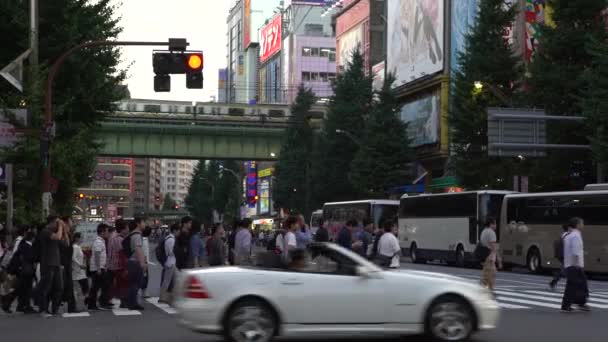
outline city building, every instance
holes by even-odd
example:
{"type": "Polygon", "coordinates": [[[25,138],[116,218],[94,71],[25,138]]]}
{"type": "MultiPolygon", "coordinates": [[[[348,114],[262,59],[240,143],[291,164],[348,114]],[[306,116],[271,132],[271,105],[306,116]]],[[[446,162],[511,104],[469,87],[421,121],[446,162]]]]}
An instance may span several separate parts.
{"type": "Polygon", "coordinates": [[[199,161],[193,160],[162,159],[161,164],[162,169],[161,176],[161,191],[164,197],[167,193],[176,202],[178,206],[183,207],[185,202],[185,198],[186,198],[195,168],[199,161]]]}
{"type": "Polygon", "coordinates": [[[227,103],[257,103],[258,89],[258,74],[260,33],[256,30],[263,25],[264,20],[274,13],[282,11],[281,1],[275,0],[232,0],[227,20],[227,62],[225,90],[227,103]]]}
{"type": "Polygon", "coordinates": [[[90,222],[100,222],[104,221],[112,223],[118,217],[129,217],[133,216],[133,211],[134,165],[133,159],[129,158],[105,157],[99,157],[95,168],[91,176],[91,183],[87,186],[77,189],[76,197],[75,214],[79,219],[90,222]]]}
{"type": "Polygon", "coordinates": [[[143,215],[145,213],[151,210],[159,210],[162,199],[161,186],[162,165],[160,159],[152,158],[134,158],[133,176],[134,180],[133,201],[134,213],[143,215]]]}
{"type": "MultiPolygon", "coordinates": [[[[371,74],[372,68],[380,63],[384,62],[387,49],[385,13],[386,0],[343,0],[339,1],[334,1],[338,12],[334,15],[335,21],[336,43],[337,54],[336,59],[338,70],[342,70],[348,64],[351,55],[355,48],[360,48],[363,54],[365,63],[365,69],[368,74],[371,74]]],[[[387,1],[394,4],[417,3],[419,1],[387,1]]],[[[444,0],[438,1],[423,1],[423,3],[436,3],[444,0]]],[[[378,73],[384,73],[381,68],[378,73]]]]}
{"type": "Polygon", "coordinates": [[[333,93],[331,82],[336,77],[336,39],[332,25],[332,17],[325,14],[324,1],[304,0],[285,2],[286,8],[282,15],[282,38],[279,57],[280,61],[273,62],[272,57],[265,64],[262,55],[262,64],[260,72],[260,89],[269,91],[271,96],[277,93],[274,87],[272,73],[278,70],[277,78],[281,88],[278,94],[283,103],[292,103],[297,94],[297,90],[300,84],[311,89],[319,99],[328,99],[333,93]]]}

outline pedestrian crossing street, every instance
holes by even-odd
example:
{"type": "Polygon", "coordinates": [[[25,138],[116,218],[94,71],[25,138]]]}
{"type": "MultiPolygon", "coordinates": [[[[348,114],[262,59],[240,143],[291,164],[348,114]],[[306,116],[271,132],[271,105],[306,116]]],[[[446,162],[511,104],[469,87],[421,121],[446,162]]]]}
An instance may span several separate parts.
{"type": "MultiPolygon", "coordinates": [[[[517,309],[521,310],[539,308],[554,309],[559,310],[561,307],[563,292],[553,292],[546,290],[518,290],[516,291],[512,288],[507,289],[503,288],[497,288],[494,292],[497,300],[502,308],[507,309],[517,309]]],[[[588,306],[593,309],[608,309],[608,292],[592,292],[588,302],[588,306]]]]}

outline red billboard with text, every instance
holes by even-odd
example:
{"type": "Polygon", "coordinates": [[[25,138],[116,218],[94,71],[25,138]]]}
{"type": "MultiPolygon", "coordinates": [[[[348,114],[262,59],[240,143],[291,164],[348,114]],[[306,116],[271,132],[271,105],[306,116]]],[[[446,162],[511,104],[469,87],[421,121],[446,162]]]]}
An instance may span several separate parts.
{"type": "Polygon", "coordinates": [[[276,15],[269,24],[262,28],[261,32],[260,43],[260,61],[262,63],[279,51],[280,51],[281,47],[282,35],[282,19],[281,15],[276,15]]]}
{"type": "Polygon", "coordinates": [[[244,0],[244,12],[243,27],[244,31],[243,36],[244,38],[243,47],[246,48],[248,47],[251,41],[250,31],[251,21],[251,0],[244,0]]]}

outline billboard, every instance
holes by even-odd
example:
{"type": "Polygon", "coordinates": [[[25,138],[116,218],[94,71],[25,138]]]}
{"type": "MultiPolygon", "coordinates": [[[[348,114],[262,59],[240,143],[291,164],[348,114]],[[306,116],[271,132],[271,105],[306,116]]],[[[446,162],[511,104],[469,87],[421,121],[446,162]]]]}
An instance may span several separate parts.
{"type": "Polygon", "coordinates": [[[263,62],[276,53],[281,50],[282,34],[282,19],[281,15],[278,15],[273,18],[269,24],[262,28],[261,32],[260,45],[260,62],[264,63],[263,62]]]}
{"type": "Polygon", "coordinates": [[[361,25],[355,27],[341,35],[338,39],[338,58],[337,62],[339,66],[346,66],[352,57],[352,53],[357,47],[361,48],[362,44],[363,34],[363,30],[361,25]]]}
{"type": "Polygon", "coordinates": [[[259,215],[268,214],[270,211],[270,177],[265,177],[260,181],[259,198],[259,215]]]}
{"type": "Polygon", "coordinates": [[[247,48],[251,41],[251,0],[244,0],[244,4],[243,9],[244,10],[243,17],[243,48],[247,48]]]}
{"type": "Polygon", "coordinates": [[[540,32],[540,27],[546,23],[548,15],[545,0],[525,0],[525,42],[526,42],[525,46],[524,57],[527,62],[531,62],[533,58],[533,55],[538,45],[538,40],[540,32]]]}
{"type": "Polygon", "coordinates": [[[470,31],[475,22],[475,20],[479,7],[479,0],[461,0],[459,1],[452,1],[452,16],[451,21],[452,25],[451,36],[451,71],[455,72],[459,70],[458,59],[458,54],[464,52],[465,44],[465,37],[470,31]]]}
{"type": "Polygon", "coordinates": [[[440,97],[439,92],[434,92],[404,104],[401,109],[400,116],[401,120],[408,124],[407,132],[410,139],[412,139],[412,146],[415,147],[437,143],[439,139],[439,129],[440,97]]]}
{"type": "Polygon", "coordinates": [[[387,62],[388,70],[396,73],[397,85],[401,85],[415,80],[421,77],[439,72],[443,69],[444,55],[444,0],[414,0],[408,1],[388,0],[388,49],[387,62]]]}

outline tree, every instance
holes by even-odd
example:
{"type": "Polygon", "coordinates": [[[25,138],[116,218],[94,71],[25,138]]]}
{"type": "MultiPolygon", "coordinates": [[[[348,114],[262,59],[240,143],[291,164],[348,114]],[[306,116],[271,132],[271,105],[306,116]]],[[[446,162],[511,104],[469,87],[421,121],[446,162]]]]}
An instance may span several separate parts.
{"type": "Polygon", "coordinates": [[[397,100],[395,92],[392,87],[395,80],[394,75],[390,74],[385,79],[382,89],[378,93],[378,100],[374,105],[369,118],[366,122],[365,130],[361,140],[361,145],[352,164],[350,177],[357,190],[368,197],[375,198],[386,198],[390,189],[404,183],[409,174],[408,165],[412,157],[412,152],[410,148],[410,140],[407,135],[407,125],[398,116],[401,106],[397,100]]]}
{"type": "Polygon", "coordinates": [[[205,223],[209,223],[213,221],[213,202],[214,198],[213,189],[213,182],[217,176],[217,172],[212,176],[208,166],[211,166],[202,159],[197,165],[194,170],[192,178],[185,201],[186,206],[191,215],[205,223]]]}
{"type": "MultiPolygon", "coordinates": [[[[95,165],[95,160],[99,147],[97,143],[97,124],[104,114],[113,110],[115,102],[127,94],[118,87],[125,77],[125,73],[117,69],[120,59],[120,51],[115,48],[94,48],[81,51],[67,59],[57,76],[54,86],[54,119],[57,127],[56,136],[52,146],[52,176],[58,180],[59,186],[53,202],[55,211],[64,214],[71,214],[75,189],[87,183],[95,165]]],[[[39,128],[42,123],[42,101],[44,81],[49,67],[66,50],[82,42],[96,40],[115,40],[121,31],[115,14],[116,8],[109,0],[102,0],[93,2],[78,0],[59,0],[39,3],[40,31],[45,33],[39,36],[39,68],[26,67],[26,84],[23,95],[9,87],[5,81],[0,81],[0,108],[15,108],[21,101],[26,102],[31,112],[30,127],[39,128]]],[[[25,221],[32,222],[39,219],[41,166],[39,141],[36,136],[29,136],[14,148],[5,152],[5,159],[15,164],[16,173],[15,184],[16,216],[25,221]]],[[[17,0],[7,0],[0,3],[0,41],[3,47],[0,52],[0,64],[5,65],[28,48],[28,26],[29,2],[17,0]]]]}
{"type": "Polygon", "coordinates": [[[595,41],[591,40],[587,46],[588,52],[593,56],[591,67],[585,75],[586,84],[583,103],[584,114],[587,119],[587,126],[591,134],[589,135],[593,154],[595,161],[605,168],[608,164],[608,43],[595,41]]]}
{"type": "MultiPolygon", "coordinates": [[[[583,92],[586,88],[585,71],[592,67],[593,55],[586,47],[590,41],[604,42],[608,37],[602,13],[607,5],[605,0],[549,0],[548,4],[551,8],[554,25],[543,25],[540,30],[539,45],[529,69],[530,77],[527,81],[531,92],[529,97],[531,106],[544,108],[548,115],[578,116],[583,112],[583,92]]],[[[578,188],[586,181],[578,177],[571,177],[574,171],[573,162],[590,164],[590,156],[580,151],[554,151],[547,152],[547,158],[538,162],[535,182],[547,190],[555,190],[559,188],[578,188]]],[[[588,145],[588,132],[569,123],[551,123],[548,127],[547,138],[550,143],[588,145]]],[[[578,170],[590,174],[589,164],[586,170],[578,170]]]]}
{"type": "Polygon", "coordinates": [[[505,28],[511,25],[516,15],[516,7],[504,8],[504,0],[486,0],[480,2],[478,15],[474,26],[466,37],[464,52],[459,54],[459,69],[455,72],[452,93],[452,107],[449,113],[453,154],[451,158],[451,167],[462,185],[471,189],[477,189],[485,187],[496,188],[506,188],[513,167],[511,162],[503,159],[488,156],[487,120],[487,107],[507,105],[495,93],[500,92],[509,98],[513,98],[517,90],[517,82],[521,76],[521,69],[518,65],[518,57],[514,55],[504,33],[505,28]]]}
{"type": "Polygon", "coordinates": [[[174,211],[177,204],[175,200],[167,193],[164,198],[162,208],[163,211],[174,211]]]}
{"type": "Polygon", "coordinates": [[[324,129],[315,143],[315,151],[313,155],[313,179],[315,180],[314,199],[317,206],[329,201],[340,200],[352,200],[360,197],[360,193],[356,190],[348,176],[351,168],[351,163],[359,149],[358,145],[353,139],[362,135],[364,130],[364,123],[372,107],[373,98],[372,77],[365,73],[363,56],[360,49],[355,49],[344,71],[339,73],[333,85],[334,94],[330,99],[327,116],[324,125],[324,129]]]}
{"type": "Polygon", "coordinates": [[[311,205],[310,201],[312,189],[310,185],[312,148],[313,148],[313,130],[310,124],[309,111],[311,107],[315,102],[315,94],[310,90],[300,85],[297,96],[291,107],[292,114],[278,160],[275,166],[275,180],[273,188],[273,195],[275,207],[303,213],[307,215],[311,212],[311,205]]]}
{"type": "Polygon", "coordinates": [[[224,222],[233,222],[237,219],[237,215],[243,202],[242,195],[242,167],[242,162],[238,162],[233,160],[228,160],[224,161],[219,161],[217,165],[218,169],[218,184],[215,193],[216,197],[215,202],[219,212],[224,218],[224,222]],[[238,179],[228,172],[224,171],[225,172],[220,171],[220,165],[224,168],[232,170],[239,175],[238,179]]]}

